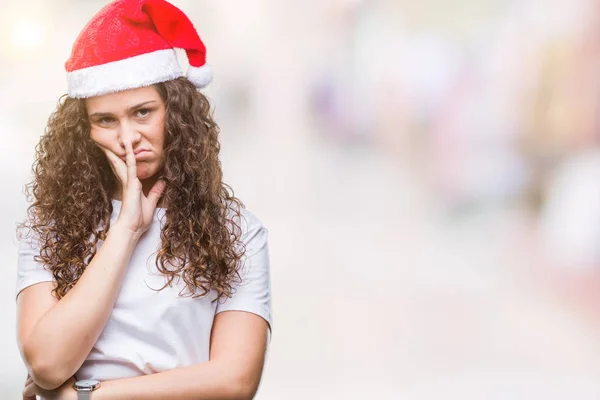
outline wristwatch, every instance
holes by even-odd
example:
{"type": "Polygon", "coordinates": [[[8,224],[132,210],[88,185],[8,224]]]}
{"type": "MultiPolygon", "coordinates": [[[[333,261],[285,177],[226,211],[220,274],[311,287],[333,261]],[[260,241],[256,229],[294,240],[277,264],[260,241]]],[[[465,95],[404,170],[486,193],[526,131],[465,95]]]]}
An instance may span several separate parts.
{"type": "Polygon", "coordinates": [[[74,387],[77,392],[78,396],[78,400],[90,400],[91,398],[90,393],[100,387],[100,381],[93,379],[88,379],[86,380],[80,380],[75,382],[74,387]]]}

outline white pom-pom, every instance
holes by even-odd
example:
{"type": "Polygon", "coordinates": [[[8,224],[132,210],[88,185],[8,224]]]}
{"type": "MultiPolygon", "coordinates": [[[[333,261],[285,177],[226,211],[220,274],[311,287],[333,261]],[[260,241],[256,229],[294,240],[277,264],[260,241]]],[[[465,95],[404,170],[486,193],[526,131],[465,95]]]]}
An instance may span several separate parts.
{"type": "Polygon", "coordinates": [[[196,67],[190,66],[187,72],[187,78],[198,88],[203,88],[207,86],[211,83],[213,76],[213,71],[210,65],[206,64],[200,67],[196,67]]]}

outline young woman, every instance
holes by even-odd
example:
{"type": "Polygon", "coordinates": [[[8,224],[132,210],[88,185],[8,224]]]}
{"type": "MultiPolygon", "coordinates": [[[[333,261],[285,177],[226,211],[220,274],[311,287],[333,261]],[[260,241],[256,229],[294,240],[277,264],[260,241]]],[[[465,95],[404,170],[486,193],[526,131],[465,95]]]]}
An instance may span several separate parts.
{"type": "Polygon", "coordinates": [[[89,22],[76,41],[66,67],[68,74],[68,94],[60,100],[38,145],[27,220],[21,226],[17,285],[18,345],[29,374],[23,394],[24,399],[131,399],[251,399],[259,386],[272,323],[267,228],[234,197],[222,181],[217,125],[212,121],[208,99],[197,90],[211,80],[204,47],[189,19],[178,9],[163,0],[119,0],[108,5],[89,22]],[[191,66],[185,78],[178,64],[173,47],[185,48],[191,66]]]}

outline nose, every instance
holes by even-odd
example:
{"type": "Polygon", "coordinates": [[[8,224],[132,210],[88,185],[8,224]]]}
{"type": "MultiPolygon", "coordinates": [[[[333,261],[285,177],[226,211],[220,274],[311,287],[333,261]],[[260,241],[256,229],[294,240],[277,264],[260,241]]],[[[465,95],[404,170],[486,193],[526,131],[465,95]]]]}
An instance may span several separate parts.
{"type": "Polygon", "coordinates": [[[119,138],[119,143],[122,149],[125,150],[125,144],[124,146],[125,141],[129,141],[134,149],[135,145],[141,140],[141,134],[137,131],[134,124],[128,123],[124,123],[120,125],[119,135],[118,140],[119,138]]]}

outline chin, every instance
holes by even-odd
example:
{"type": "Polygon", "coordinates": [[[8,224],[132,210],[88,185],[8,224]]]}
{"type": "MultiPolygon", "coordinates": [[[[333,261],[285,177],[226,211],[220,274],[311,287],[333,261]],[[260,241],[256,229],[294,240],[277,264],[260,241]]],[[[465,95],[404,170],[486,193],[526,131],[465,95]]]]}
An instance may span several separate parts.
{"type": "Polygon", "coordinates": [[[141,181],[151,178],[155,175],[157,171],[144,169],[140,171],[138,168],[137,178],[141,181]]]}
{"type": "Polygon", "coordinates": [[[149,175],[144,174],[142,175],[138,174],[138,178],[141,182],[146,181],[152,178],[153,178],[154,175],[152,174],[147,174],[149,175]]]}

